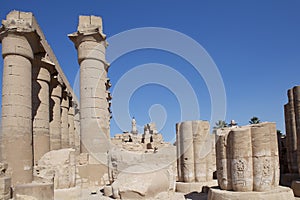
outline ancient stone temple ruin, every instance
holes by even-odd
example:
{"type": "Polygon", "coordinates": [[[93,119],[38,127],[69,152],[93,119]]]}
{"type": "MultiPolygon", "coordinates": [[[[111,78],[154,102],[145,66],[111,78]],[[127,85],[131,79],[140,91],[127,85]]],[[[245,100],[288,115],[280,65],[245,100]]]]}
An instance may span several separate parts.
{"type": "Polygon", "coordinates": [[[2,21],[2,26],[0,30],[0,37],[2,45],[3,67],[2,106],[2,127],[1,150],[1,158],[3,162],[9,164],[5,174],[11,177],[12,185],[25,184],[33,181],[33,166],[36,165],[43,155],[51,150],[58,150],[64,148],[74,148],[79,154],[79,140],[77,132],[79,127],[78,121],[76,120],[78,113],[78,102],[69,83],[64,75],[56,58],[46,40],[35,19],[31,13],[13,11],[7,15],[7,19],[2,21]]]}
{"type": "Polygon", "coordinates": [[[111,139],[111,143],[119,147],[121,147],[127,150],[132,151],[137,151],[152,152],[156,151],[161,148],[167,146],[169,146],[169,143],[164,142],[162,134],[157,132],[156,125],[154,122],[152,122],[144,125],[144,130],[143,134],[138,134],[135,117],[132,120],[132,128],[131,132],[125,131],[121,134],[115,134],[115,136],[111,139]]]}
{"type": "MultiPolygon", "coordinates": [[[[110,84],[107,75],[108,65],[105,60],[105,51],[106,45],[105,36],[102,32],[102,22],[100,17],[81,16],[77,32],[69,36],[75,44],[78,51],[78,58],[80,66],[81,78],[80,105],[53,52],[46,40],[44,35],[32,13],[12,11],[2,23],[0,31],[0,39],[2,44],[3,68],[2,103],[2,115],[1,160],[3,168],[1,178],[3,199],[7,199],[12,195],[7,188],[12,187],[14,198],[31,193],[39,199],[53,199],[53,189],[59,189],[75,187],[75,185],[82,185],[86,182],[93,184],[99,184],[102,177],[90,178],[88,173],[105,174],[106,170],[102,165],[96,161],[92,164],[86,153],[86,148],[90,139],[88,135],[79,133],[90,133],[95,130],[95,120],[102,133],[106,138],[105,143],[109,140],[110,102],[111,97],[108,91],[110,84]],[[36,192],[42,189],[45,193],[36,192]]],[[[106,152],[107,148],[101,152],[106,152]]]]}
{"type": "Polygon", "coordinates": [[[257,124],[240,127],[218,129],[216,134],[216,147],[217,173],[219,189],[212,189],[210,190],[208,199],[289,199],[293,199],[293,193],[290,188],[279,187],[279,163],[277,139],[276,127],[275,123],[266,122],[257,124]]]}
{"type": "MultiPolygon", "coordinates": [[[[145,124],[143,132],[139,133],[135,119],[132,120],[132,130],[117,134],[110,138],[111,98],[109,90],[111,83],[107,76],[109,65],[105,57],[107,45],[101,16],[79,16],[77,31],[68,35],[77,53],[80,75],[80,102],[74,92],[35,18],[31,12],[11,11],[3,21],[0,30],[0,40],[2,45],[3,67],[2,100],[1,156],[0,165],[0,199],[28,200],[119,199],[170,199],[183,200],[187,198],[198,199],[194,194],[210,199],[294,199],[292,189],[279,186],[279,160],[275,123],[262,123],[241,127],[236,124],[228,128],[218,129],[211,135],[208,121],[196,120],[176,123],[176,140],[175,144],[163,141],[163,135],[158,132],[154,122],[145,124]],[[217,176],[217,180],[213,177],[214,171],[217,176]]],[[[299,144],[297,140],[300,127],[300,86],[288,91],[289,102],[285,107],[285,113],[287,132],[288,160],[289,178],[299,174],[299,144]]],[[[293,178],[294,193],[300,184],[293,178]]]]}

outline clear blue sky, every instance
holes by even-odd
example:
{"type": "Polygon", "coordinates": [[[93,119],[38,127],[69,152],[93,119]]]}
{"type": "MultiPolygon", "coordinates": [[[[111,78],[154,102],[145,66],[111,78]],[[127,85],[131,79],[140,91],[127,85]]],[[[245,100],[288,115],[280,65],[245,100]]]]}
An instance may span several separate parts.
{"type": "MultiPolygon", "coordinates": [[[[215,63],[222,77],[226,92],[226,121],[234,119],[241,125],[247,124],[251,116],[257,116],[263,121],[273,121],[277,123],[277,128],[284,132],[283,106],[287,101],[286,90],[300,83],[300,1],[295,0],[279,1],[275,0],[221,1],[205,1],[193,0],[189,1],[163,0],[101,1],[72,1],[66,2],[56,0],[39,2],[33,1],[6,0],[0,3],[0,16],[2,20],[13,9],[33,12],[57,57],[69,81],[73,85],[78,68],[77,55],[73,43],[67,38],[67,34],[77,31],[78,15],[97,15],[102,16],[104,24],[104,31],[108,38],[114,35],[127,30],[144,27],[159,27],[171,29],[182,33],[197,41],[209,54],[215,63]]],[[[138,66],[149,63],[159,63],[170,67],[176,70],[188,80],[196,94],[199,103],[200,119],[211,120],[211,103],[210,94],[202,77],[196,71],[190,63],[173,53],[155,49],[142,49],[124,55],[111,64],[109,76],[113,85],[111,92],[120,78],[130,70],[138,66]]],[[[135,91],[131,97],[128,107],[131,116],[135,116],[138,125],[142,125],[151,121],[148,111],[152,105],[160,104],[164,107],[167,117],[166,122],[161,131],[168,142],[175,138],[175,123],[182,120],[177,94],[172,94],[169,87],[163,87],[157,84],[147,84],[135,91]]],[[[114,112],[111,127],[111,136],[121,131],[115,122],[114,112]]],[[[152,119],[160,119],[162,113],[157,113],[152,119]]],[[[4,61],[0,58],[0,67],[4,61]]],[[[130,122],[126,128],[130,131],[130,122]]],[[[186,111],[193,113],[194,109],[186,111]]],[[[187,94],[186,101],[190,98],[187,94]]]]}

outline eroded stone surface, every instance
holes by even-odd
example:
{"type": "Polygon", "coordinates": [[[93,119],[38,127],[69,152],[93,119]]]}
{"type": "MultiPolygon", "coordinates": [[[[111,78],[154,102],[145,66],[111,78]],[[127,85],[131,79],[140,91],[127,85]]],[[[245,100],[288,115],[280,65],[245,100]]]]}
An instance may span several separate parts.
{"type": "Polygon", "coordinates": [[[75,180],[76,176],[75,174],[76,170],[75,151],[74,149],[63,149],[59,150],[54,150],[47,153],[38,161],[38,165],[34,169],[35,181],[45,183],[54,183],[54,189],[61,189],[73,187],[75,186],[75,180]]]}
{"type": "Polygon", "coordinates": [[[278,151],[276,129],[275,123],[270,123],[269,122],[241,127],[221,129],[217,130],[217,161],[218,183],[222,190],[230,190],[243,192],[256,191],[267,191],[276,188],[279,184],[279,168],[278,151]]]}
{"type": "Polygon", "coordinates": [[[214,141],[209,132],[209,121],[187,121],[176,124],[177,155],[178,181],[183,182],[208,182],[212,181],[213,177],[213,173],[215,170],[213,153],[214,149],[214,141]]]}
{"type": "Polygon", "coordinates": [[[162,192],[167,192],[174,189],[170,187],[170,179],[174,180],[172,176],[174,175],[169,173],[166,169],[156,169],[155,166],[151,166],[147,165],[141,166],[135,165],[137,166],[132,166],[128,168],[124,171],[119,174],[118,175],[115,181],[112,185],[113,195],[114,198],[128,199],[145,199],[154,198],[158,194],[162,192]],[[147,170],[148,172],[144,171],[142,174],[138,172],[143,170],[147,170]]]}

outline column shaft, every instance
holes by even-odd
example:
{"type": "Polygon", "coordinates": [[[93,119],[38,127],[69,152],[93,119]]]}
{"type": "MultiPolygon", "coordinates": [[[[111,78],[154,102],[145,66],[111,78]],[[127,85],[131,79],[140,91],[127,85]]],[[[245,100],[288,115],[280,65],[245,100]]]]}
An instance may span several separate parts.
{"type": "Polygon", "coordinates": [[[32,80],[32,106],[33,128],[33,143],[34,161],[34,165],[36,165],[39,159],[46,153],[50,151],[50,138],[49,123],[50,117],[49,108],[50,88],[49,88],[51,76],[49,70],[46,66],[47,64],[40,62],[42,61],[37,61],[35,66],[33,67],[32,80]]]}
{"type": "MultiPolygon", "coordinates": [[[[68,116],[69,132],[69,145],[70,147],[75,149],[75,132],[74,115],[75,113],[74,108],[72,104],[70,104],[71,106],[69,108],[68,116]]],[[[72,103],[71,101],[70,103],[72,103]]]]}
{"type": "Polygon", "coordinates": [[[32,91],[31,86],[32,68],[31,59],[33,59],[33,52],[29,43],[25,36],[11,34],[10,34],[2,39],[2,52],[4,60],[3,73],[2,96],[2,141],[1,148],[2,160],[8,163],[8,168],[7,173],[11,175],[13,185],[17,184],[28,183],[32,181],[33,154],[32,149],[32,91]]]}
{"type": "Polygon", "coordinates": [[[52,78],[51,83],[51,90],[50,109],[50,150],[56,150],[61,149],[61,109],[60,104],[61,106],[62,90],[62,86],[58,79],[59,77],[55,78],[52,78]]]}
{"type": "Polygon", "coordinates": [[[293,89],[293,98],[294,102],[295,120],[296,125],[297,141],[297,155],[298,169],[298,173],[300,173],[300,86],[295,86],[293,89]]]}
{"type": "Polygon", "coordinates": [[[84,146],[80,147],[83,152],[106,153],[109,148],[110,130],[109,131],[110,118],[109,101],[111,98],[107,90],[108,86],[107,77],[108,64],[106,63],[105,54],[107,45],[105,36],[102,31],[102,20],[100,17],[90,16],[80,16],[79,19],[78,31],[68,36],[74,43],[78,52],[78,61],[80,65],[80,128],[81,140],[84,146]],[[95,31],[95,27],[97,27],[97,31],[95,31]]]}
{"type": "Polygon", "coordinates": [[[68,121],[69,103],[69,98],[66,91],[64,91],[63,94],[63,96],[61,104],[61,148],[69,148],[69,132],[68,121]]]}

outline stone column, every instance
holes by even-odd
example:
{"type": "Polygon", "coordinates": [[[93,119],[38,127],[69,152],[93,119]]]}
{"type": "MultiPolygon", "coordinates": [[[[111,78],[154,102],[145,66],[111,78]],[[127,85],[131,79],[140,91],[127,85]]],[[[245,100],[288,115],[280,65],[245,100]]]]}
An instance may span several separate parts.
{"type": "Polygon", "coordinates": [[[227,138],[228,135],[231,130],[231,128],[225,128],[221,129],[218,129],[214,132],[216,132],[216,160],[217,170],[218,184],[222,190],[232,190],[231,168],[231,153],[229,148],[226,147],[229,145],[227,138]]]}
{"type": "Polygon", "coordinates": [[[222,190],[231,190],[239,192],[248,192],[255,191],[262,192],[269,191],[278,187],[279,181],[279,166],[277,140],[276,127],[275,123],[267,122],[241,127],[226,129],[228,131],[221,132],[217,132],[217,159],[218,181],[219,185],[222,190]]]}
{"type": "Polygon", "coordinates": [[[210,142],[209,123],[208,121],[192,121],[193,139],[194,159],[195,181],[196,182],[204,182],[211,181],[213,178],[213,172],[211,162],[212,158],[211,158],[213,147],[210,142]]]}
{"type": "Polygon", "coordinates": [[[300,134],[299,136],[300,132],[300,86],[295,86],[293,89],[293,94],[294,106],[295,120],[297,137],[297,147],[298,145],[297,151],[297,155],[298,169],[298,173],[300,173],[300,134]]]}
{"type": "Polygon", "coordinates": [[[36,165],[39,159],[46,153],[50,150],[50,139],[49,122],[50,118],[49,107],[49,103],[50,93],[49,95],[50,87],[49,89],[51,75],[50,74],[50,69],[54,68],[54,64],[46,58],[39,57],[35,58],[35,66],[33,67],[32,80],[32,106],[33,128],[33,147],[34,161],[34,165],[36,165]]]}
{"type": "Polygon", "coordinates": [[[50,150],[56,150],[61,149],[61,109],[60,104],[61,106],[62,92],[62,81],[59,75],[52,77],[51,82],[51,90],[50,109],[50,150]]]}
{"type": "Polygon", "coordinates": [[[69,130],[68,123],[69,103],[69,98],[67,93],[68,92],[64,90],[62,95],[61,108],[61,148],[69,148],[69,130]]]}
{"type": "Polygon", "coordinates": [[[287,145],[287,154],[288,168],[290,173],[298,173],[297,153],[297,138],[296,123],[294,105],[293,91],[291,88],[287,93],[288,99],[288,103],[284,106],[285,122],[286,131],[287,145]]]}
{"type": "Polygon", "coordinates": [[[95,153],[103,153],[108,151],[108,141],[110,137],[109,128],[110,120],[109,99],[111,98],[109,93],[107,90],[107,75],[108,65],[105,58],[105,53],[107,44],[105,40],[106,38],[102,31],[102,20],[100,17],[92,16],[80,16],[79,19],[78,31],[68,36],[74,43],[78,52],[78,61],[80,65],[80,126],[81,140],[84,144],[86,149],[95,153]]]}
{"type": "Polygon", "coordinates": [[[253,164],[252,155],[251,146],[252,145],[251,140],[251,133],[250,128],[240,128],[236,129],[233,129],[228,138],[230,142],[231,148],[231,157],[232,155],[231,164],[232,185],[233,191],[240,191],[244,192],[253,190],[253,167],[252,169],[253,164]]]}
{"type": "Polygon", "coordinates": [[[75,127],[74,120],[75,110],[72,100],[70,99],[72,99],[70,96],[69,100],[70,98],[69,106],[70,104],[68,115],[69,134],[69,145],[70,147],[75,149],[75,127]]]}
{"type": "Polygon", "coordinates": [[[179,178],[179,179],[189,183],[191,182],[195,182],[195,174],[194,162],[195,164],[194,157],[193,136],[192,121],[185,121],[187,122],[182,122],[177,124],[177,132],[180,143],[180,154],[182,158],[181,161],[181,166],[178,166],[178,170],[180,167],[182,177],[179,178]]]}
{"type": "Polygon", "coordinates": [[[75,142],[74,140],[75,146],[75,154],[78,155],[82,152],[81,150],[81,146],[80,129],[80,112],[78,108],[78,105],[74,104],[74,120],[75,136],[75,142]]]}
{"type": "Polygon", "coordinates": [[[2,135],[1,154],[3,162],[8,163],[8,169],[7,174],[11,176],[13,185],[32,182],[33,177],[32,173],[33,163],[32,136],[32,86],[31,82],[32,78],[32,61],[34,56],[32,47],[27,36],[33,32],[32,28],[28,25],[23,25],[23,29],[17,28],[19,24],[17,20],[13,22],[16,17],[11,14],[7,16],[7,20],[3,20],[3,24],[0,35],[0,41],[2,42],[3,70],[2,99],[2,135]]]}

